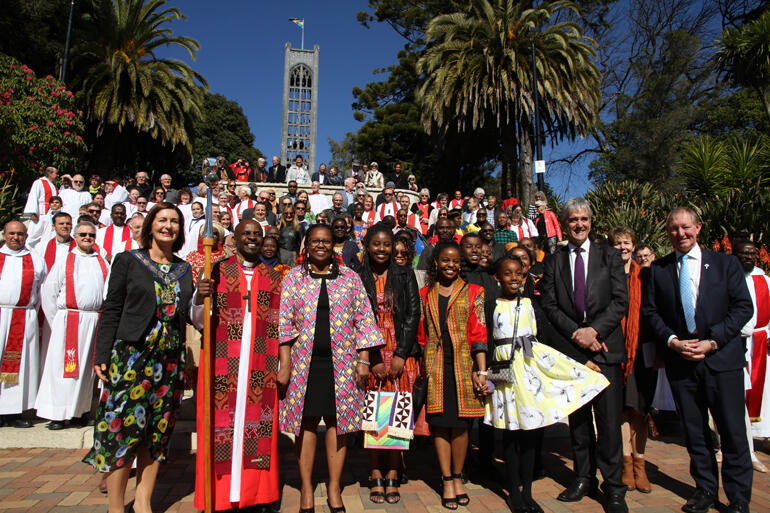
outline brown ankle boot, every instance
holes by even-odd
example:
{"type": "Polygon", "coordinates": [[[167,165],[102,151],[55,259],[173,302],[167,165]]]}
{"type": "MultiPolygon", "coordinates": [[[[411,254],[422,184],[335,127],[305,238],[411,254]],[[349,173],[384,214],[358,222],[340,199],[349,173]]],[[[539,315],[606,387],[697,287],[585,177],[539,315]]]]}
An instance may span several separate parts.
{"type": "Polygon", "coordinates": [[[634,462],[632,456],[623,456],[623,462],[622,481],[628,488],[628,490],[632,490],[636,489],[636,484],[634,474],[634,462]]]}
{"type": "Polygon", "coordinates": [[[652,489],[645,470],[645,458],[633,458],[633,470],[636,487],[637,490],[643,493],[650,493],[652,489]]]}

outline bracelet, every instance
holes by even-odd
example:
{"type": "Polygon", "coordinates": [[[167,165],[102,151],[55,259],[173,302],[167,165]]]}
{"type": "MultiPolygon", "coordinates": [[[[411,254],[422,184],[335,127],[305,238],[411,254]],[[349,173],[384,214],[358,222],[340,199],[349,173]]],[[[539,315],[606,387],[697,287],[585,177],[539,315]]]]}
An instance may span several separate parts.
{"type": "Polygon", "coordinates": [[[369,367],[371,364],[371,362],[369,361],[362,360],[358,359],[356,363],[365,365],[365,366],[369,367]]]}
{"type": "Polygon", "coordinates": [[[485,370],[481,371],[477,371],[478,376],[479,375],[486,376],[488,375],[488,372],[485,370]]]}

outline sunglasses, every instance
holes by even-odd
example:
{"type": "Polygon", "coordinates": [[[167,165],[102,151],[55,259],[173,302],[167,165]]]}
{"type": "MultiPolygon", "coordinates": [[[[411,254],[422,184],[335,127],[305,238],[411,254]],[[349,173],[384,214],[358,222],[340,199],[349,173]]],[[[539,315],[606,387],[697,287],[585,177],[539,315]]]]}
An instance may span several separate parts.
{"type": "Polygon", "coordinates": [[[146,205],[147,203],[147,201],[137,201],[137,204],[142,205],[146,205]]]}
{"type": "Polygon", "coordinates": [[[91,214],[98,214],[101,212],[98,210],[88,210],[88,213],[91,214]]]}
{"type": "Polygon", "coordinates": [[[85,182],[82,180],[73,180],[73,183],[78,184],[82,184],[85,182]]]}
{"type": "Polygon", "coordinates": [[[95,238],[95,233],[89,232],[80,232],[76,234],[78,237],[85,238],[95,238]]]}

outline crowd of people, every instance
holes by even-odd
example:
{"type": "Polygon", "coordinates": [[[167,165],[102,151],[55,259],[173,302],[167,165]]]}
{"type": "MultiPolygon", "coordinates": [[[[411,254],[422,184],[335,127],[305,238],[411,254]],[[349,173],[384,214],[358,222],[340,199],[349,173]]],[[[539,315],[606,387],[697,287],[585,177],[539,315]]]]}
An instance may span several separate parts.
{"type": "MultiPolygon", "coordinates": [[[[175,190],[167,174],[154,187],[144,171],[128,182],[63,175],[51,166],[32,186],[24,211],[31,221],[6,223],[0,257],[0,410],[4,425],[29,428],[29,409],[55,429],[94,424],[94,444],[84,460],[103,473],[112,513],[122,512],[132,463],[137,469],[135,512],[148,512],[160,462],[164,461],[185,386],[197,386],[198,430],[203,430],[203,379],[196,381],[186,346],[205,326],[203,299],[212,296],[210,318],[213,364],[213,488],[205,487],[203,449],[197,452],[195,504],[201,510],[209,493],[217,511],[271,503],[279,499],[277,432],[294,434],[301,485],[301,513],[314,511],[313,471],[319,428],[322,420],[329,476],[328,505],[332,513],[344,513],[341,478],[348,446],[362,443],[355,435],[371,425],[370,392],[410,393],[415,401],[395,415],[405,417],[407,433],[432,437],[442,484],[441,505],[450,511],[468,505],[466,457],[473,423],[478,423],[479,472],[493,478],[496,431],[501,434],[508,504],[514,513],[542,512],[532,492],[532,481],[542,474],[543,428],[568,418],[575,478],[557,499],[572,503],[598,491],[597,470],[601,471],[605,509],[612,513],[627,512],[626,491],[651,492],[644,456],[651,411],[656,400],[674,404],[681,421],[697,490],[682,508],[689,513],[707,512],[718,501],[718,457],[730,512],[749,512],[753,471],[767,472],[753,451],[753,437],[770,438],[770,393],[766,393],[770,280],[756,265],[758,247],[748,239],[734,243],[735,256],[710,251],[697,244],[701,225],[695,210],[680,206],[669,213],[666,228],[673,251],[661,259],[628,227],[618,226],[605,235],[593,232],[591,206],[583,197],[566,201],[557,217],[540,191],[529,205],[508,194],[502,201],[480,189],[432,195],[399,169],[386,179],[374,164],[344,172],[322,169],[310,177],[299,156],[290,170],[239,161],[228,167],[221,158],[211,170],[219,179],[175,190]],[[208,191],[214,236],[211,276],[202,276],[208,191]],[[268,182],[285,180],[287,193],[278,195],[268,182]],[[339,185],[331,198],[320,192],[319,185],[339,185]],[[96,381],[99,385],[98,406],[90,411],[96,381]],[[712,442],[710,424],[720,439],[719,453],[712,442]]],[[[402,452],[368,447],[371,502],[397,504],[406,469],[402,452]]]]}

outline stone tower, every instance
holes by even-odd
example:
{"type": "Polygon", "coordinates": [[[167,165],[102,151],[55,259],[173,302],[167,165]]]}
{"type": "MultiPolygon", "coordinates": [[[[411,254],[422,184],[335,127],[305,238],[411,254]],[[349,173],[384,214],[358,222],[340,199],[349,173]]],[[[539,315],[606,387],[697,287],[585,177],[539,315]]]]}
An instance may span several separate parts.
{"type": "Polygon", "coordinates": [[[283,85],[282,121],[281,138],[281,162],[289,167],[298,154],[302,156],[311,175],[316,170],[316,147],[318,92],[319,46],[315,45],[313,49],[295,49],[287,42],[285,46],[283,85]]]}

